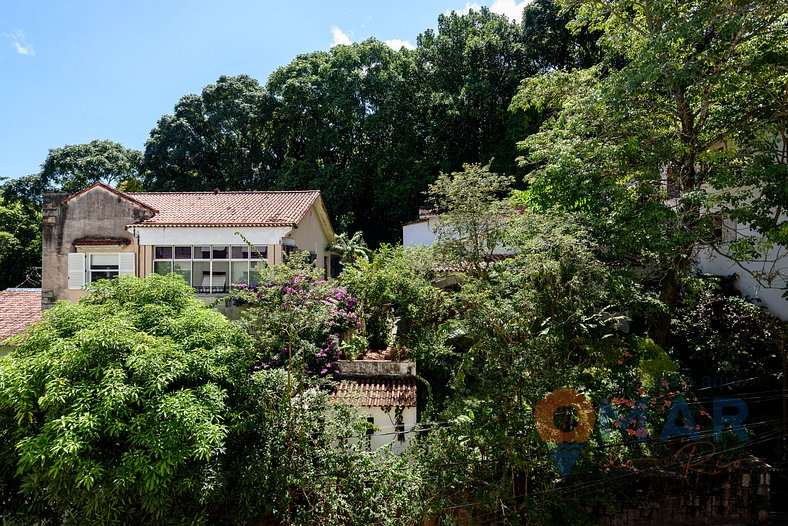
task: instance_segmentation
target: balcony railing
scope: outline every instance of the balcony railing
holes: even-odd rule
[[[196,293],[201,294],[217,294],[228,293],[230,289],[228,285],[222,285],[220,286],[198,286],[194,287]]]

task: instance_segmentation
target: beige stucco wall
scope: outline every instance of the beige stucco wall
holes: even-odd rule
[[[94,247],[80,251],[101,252],[133,252],[136,246],[134,238],[126,229],[126,225],[145,219],[151,215],[148,210],[102,187],[96,187],[65,202],[68,194],[59,193],[45,194],[43,208],[42,257],[42,302],[45,307],[58,300],[78,300],[85,292],[77,290],[68,290],[68,254],[78,252],[73,240],[85,237],[107,237],[128,239],[130,243],[120,248]]]
[[[324,258],[327,254],[326,249],[330,241],[323,227],[318,210],[319,203],[314,203],[296,229],[293,229],[287,237],[294,240],[298,249],[302,251],[314,252],[317,256],[316,261],[316,266],[321,269],[325,268]],[[281,262],[281,253],[280,253],[278,262]]]

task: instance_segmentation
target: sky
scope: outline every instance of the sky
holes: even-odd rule
[[[131,1],[91,0],[0,0],[0,177],[12,178],[37,173],[49,149],[105,138],[141,151],[158,118],[171,112],[181,96],[200,91],[223,75],[249,74],[263,83],[276,68],[286,65],[298,55],[375,37],[395,48],[415,45],[417,34],[436,26],[439,14],[454,10],[461,12],[483,5],[517,20],[527,0],[491,0],[469,3],[464,0],[346,0],[342,1],[196,0],[139,0]]]

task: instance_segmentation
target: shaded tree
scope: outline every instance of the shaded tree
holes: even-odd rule
[[[520,27],[503,15],[498,15],[483,7],[464,15],[455,12],[439,15],[437,31],[427,30],[418,37],[418,57],[422,94],[420,103],[424,108],[430,157],[436,161],[438,170],[446,172],[461,170],[463,163],[489,164],[495,157],[492,170],[513,174],[515,153],[513,138],[507,138],[507,107],[521,80],[537,72],[535,61],[524,43]]]
[[[339,230],[364,231],[371,245],[400,237],[401,225],[415,214],[419,203],[419,192],[425,188],[429,177],[423,134],[424,117],[418,113],[415,66],[412,52],[404,49],[396,52],[381,42],[372,39],[364,42],[299,56],[289,64],[275,71],[268,80],[267,87],[279,102],[274,118],[276,149],[282,159],[277,181],[277,188],[290,189],[315,188],[321,190]]]
[[[524,200],[535,206],[559,206],[578,213],[606,246],[609,260],[636,262],[649,271],[647,278],[658,284],[660,297],[670,310],[678,306],[681,277],[691,268],[698,243],[714,243],[712,218],[705,212],[719,206],[747,219],[763,234],[780,231],[784,220],[770,205],[781,205],[780,191],[769,191],[768,206],[734,198],[749,185],[775,190],[786,169],[774,155],[768,168],[751,169],[755,156],[742,156],[753,133],[773,129],[775,117],[781,112],[786,73],[776,50],[785,50],[786,28],[780,14],[787,8],[782,0],[767,2],[747,2],[733,5],[712,2],[668,4],[661,2],[574,3],[576,22],[604,32],[601,41],[608,56],[624,57],[622,67],[595,68],[570,74],[556,72],[525,82],[518,99],[521,107],[542,106],[551,114],[542,131],[521,142],[530,160],[538,166]],[[665,343],[669,333],[668,316],[652,319],[652,331],[658,342]]]
[[[274,98],[252,77],[245,75],[233,76],[221,76],[216,83],[206,86],[199,95],[187,95],[181,98],[175,106],[173,114],[163,116],[152,131],[145,147],[145,189],[160,191],[193,191],[218,189],[225,190],[258,190],[269,189],[273,183],[272,171],[279,166],[271,148],[269,133],[269,122],[276,104]]]

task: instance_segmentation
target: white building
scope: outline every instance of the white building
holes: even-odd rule
[[[366,438],[368,448],[373,451],[388,446],[394,453],[403,453],[407,447],[417,422],[417,392],[416,363],[408,361],[371,360],[340,361],[335,394],[335,399],[344,401],[358,409],[371,425]]]

